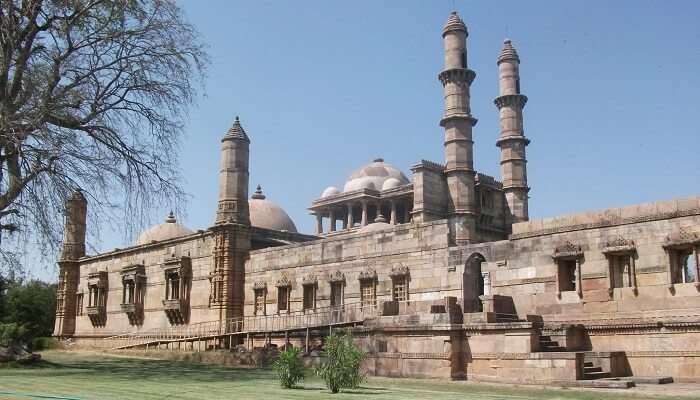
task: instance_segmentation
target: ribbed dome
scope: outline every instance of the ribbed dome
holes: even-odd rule
[[[297,233],[297,229],[294,223],[287,213],[283,209],[273,202],[266,199],[259,184],[256,191],[251,197],[249,201],[249,213],[252,226],[262,228],[273,230]]]
[[[498,64],[507,60],[513,60],[519,63],[520,61],[519,57],[516,50],[512,45],[511,39],[504,39],[504,45],[499,55],[497,63]]]
[[[175,217],[171,211],[165,222],[154,226],[146,230],[140,234],[136,242],[136,245],[144,245],[156,241],[156,242],[186,236],[194,233],[195,232],[182,225],[177,223]]]
[[[363,189],[367,189],[382,190],[386,181],[392,178],[398,180],[401,185],[410,183],[409,181],[401,171],[389,164],[385,163],[383,159],[379,158],[374,160],[373,162],[361,168],[350,175],[344,186],[344,191],[346,192]]]
[[[230,129],[227,132],[222,141],[231,140],[238,140],[245,141],[251,143],[245,131],[240,123],[239,117],[236,115],[234,123]]]
[[[443,36],[447,34],[448,32],[453,31],[462,31],[467,33],[467,29],[465,24],[459,16],[455,10],[450,15],[443,29]]]

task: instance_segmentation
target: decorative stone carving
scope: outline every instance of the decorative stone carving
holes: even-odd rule
[[[578,258],[582,256],[583,252],[581,246],[573,243],[571,241],[567,241],[567,242],[561,245],[556,247],[552,256],[554,259],[561,258]]]
[[[282,274],[282,276],[277,281],[275,286],[279,288],[282,287],[291,287],[292,285],[292,283],[287,274]]]
[[[397,264],[399,265],[394,266],[389,274],[391,278],[407,276],[409,275],[409,268],[402,264]]]
[[[182,257],[172,257],[165,260],[162,266],[166,282],[165,298],[162,302],[164,307],[164,311],[171,324],[175,325],[188,323],[189,317],[189,301],[191,281],[191,261],[189,257],[184,256]]]
[[[312,286],[317,285],[318,280],[315,274],[311,273],[306,275],[302,278],[302,284],[305,286]]]
[[[607,241],[603,247],[602,252],[606,254],[617,253],[621,253],[636,252],[636,247],[634,241],[626,239],[621,236],[617,237]]]
[[[376,281],[377,279],[377,274],[375,270],[370,268],[369,268],[360,272],[359,277],[358,275],[358,280],[363,281]]]
[[[89,304],[86,310],[92,325],[96,327],[105,325],[106,321],[106,310],[108,287],[108,275],[107,271],[91,271],[88,275]]]
[[[345,276],[341,271],[337,270],[336,271],[330,274],[329,276],[329,280],[331,283],[336,282],[344,282],[345,280]]]
[[[679,230],[667,236],[663,247],[668,248],[673,247],[699,245],[700,243],[700,233],[680,228]]]
[[[267,289],[267,283],[264,281],[258,281],[253,284],[253,288],[256,290],[262,289],[265,290]]]
[[[146,281],[145,268],[141,263],[124,267],[121,271],[123,290],[121,308],[122,312],[126,313],[131,325],[141,325],[143,318],[144,293]]]

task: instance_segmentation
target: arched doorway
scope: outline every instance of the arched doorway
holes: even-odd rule
[[[481,268],[481,264],[486,261],[485,257],[479,253],[473,253],[466,261],[463,277],[463,298],[464,300],[463,309],[465,313],[476,312],[482,312],[482,304],[479,296],[484,295],[484,283]]]

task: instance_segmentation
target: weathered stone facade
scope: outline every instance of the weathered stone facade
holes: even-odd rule
[[[500,91],[495,101],[501,120],[500,146],[502,182],[473,170],[472,133],[476,120],[470,113],[469,87],[476,74],[467,68],[466,25],[453,13],[444,29],[445,69],[440,74],[445,96],[445,164],[422,160],[413,167],[411,179],[379,158],[353,174],[341,191],[331,186],[309,207],[318,222],[316,236],[296,234],[293,223],[280,208],[267,202],[248,208],[249,139],[238,120],[223,138],[219,204],[212,228],[195,232],[178,225],[173,217],[144,233],[135,246],[89,257],[84,254],[86,200],[78,194],[67,203],[65,249],[60,261],[59,301],[55,334],[88,345],[115,347],[122,338],[158,336],[184,342],[182,348],[193,349],[196,342],[215,347],[282,345],[288,343],[307,348],[322,345],[322,337],[337,327],[348,329],[369,355],[366,368],[372,374],[391,376],[472,378],[531,383],[569,382],[611,376],[671,376],[680,381],[700,381],[700,197],[667,201],[540,220],[529,220],[525,148],[530,141],[524,135],[522,111],[527,99],[520,92],[519,55],[507,40],[498,59]],[[262,210],[275,210],[275,217],[254,215]],[[253,200],[268,202],[258,189]]]

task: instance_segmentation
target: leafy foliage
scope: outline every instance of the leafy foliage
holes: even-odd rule
[[[10,347],[13,346],[18,346],[26,342],[26,338],[28,334],[28,330],[25,326],[15,323],[0,323],[0,346]]]
[[[361,370],[361,364],[367,355],[353,344],[351,335],[332,335],[326,338],[322,355],[328,359],[319,367],[315,371],[324,381],[328,389],[333,393],[338,393],[341,388],[354,388],[360,385],[365,377]]]
[[[288,347],[286,350],[280,353],[278,358],[274,362],[272,366],[279,379],[280,385],[284,388],[291,388],[293,387],[304,378],[304,367],[300,357],[301,349],[293,347]]]
[[[31,344],[34,338],[51,336],[55,317],[56,285],[34,280],[26,282],[17,281],[11,282],[6,282],[7,288],[4,295],[0,296],[0,307],[3,311],[0,321],[2,325],[2,339],[15,344]]]

